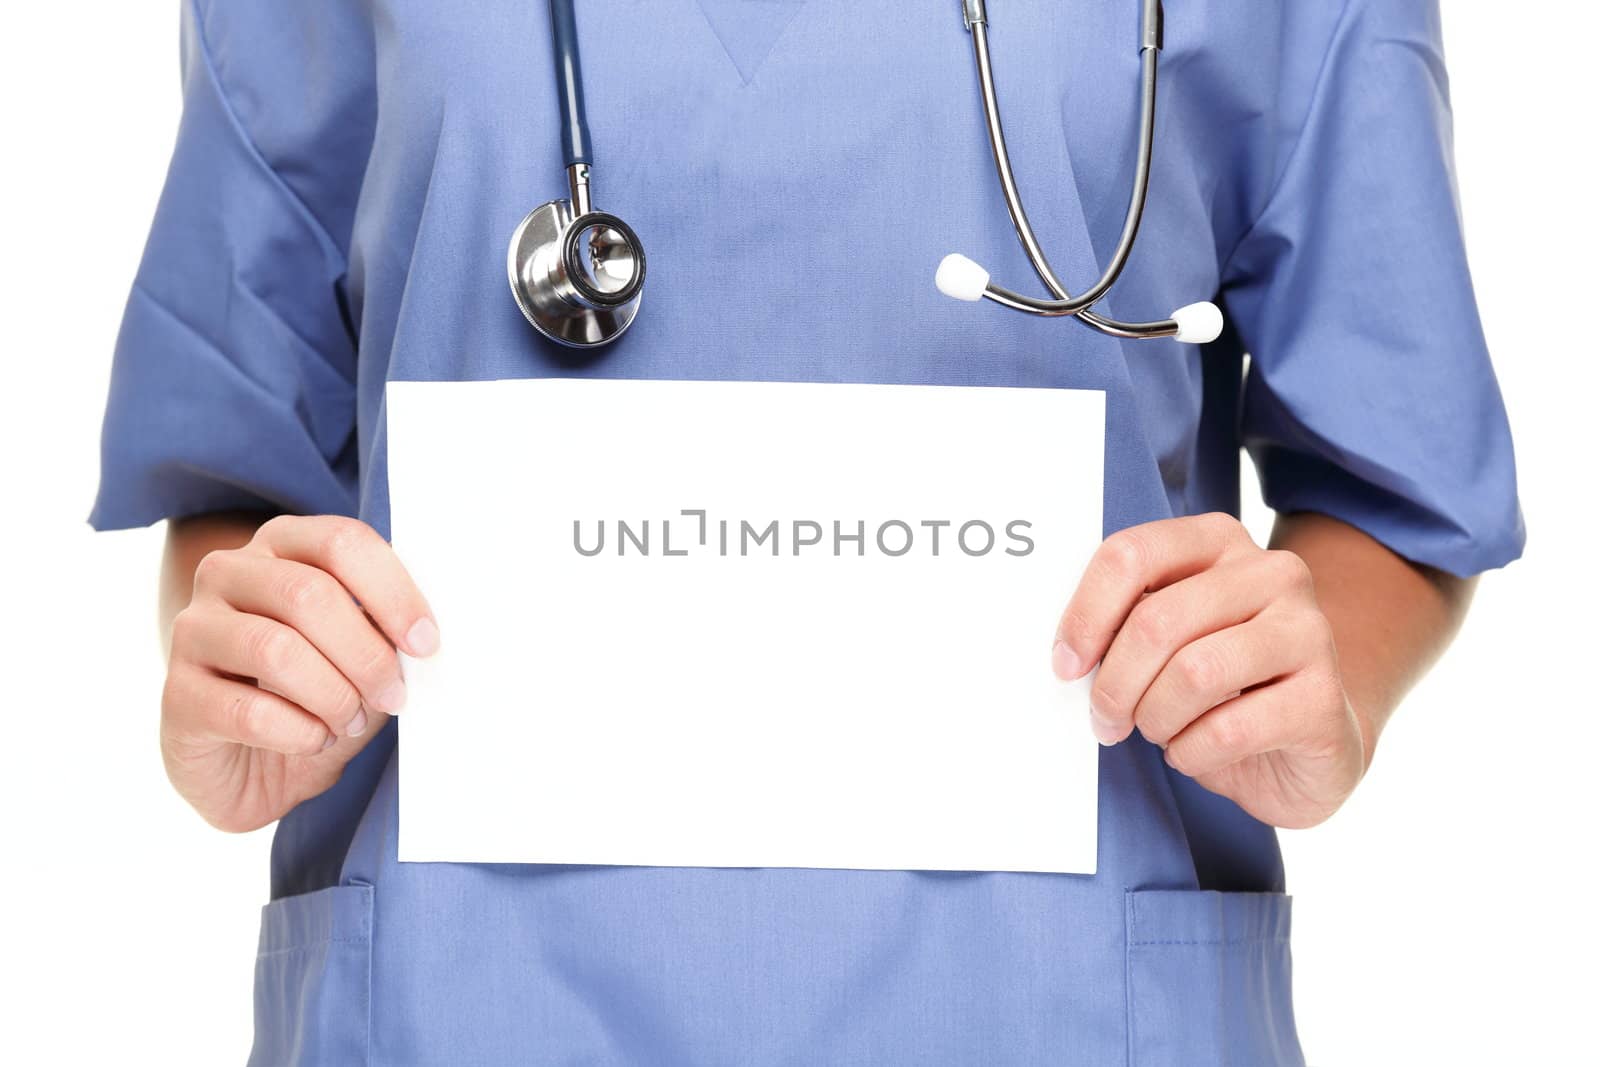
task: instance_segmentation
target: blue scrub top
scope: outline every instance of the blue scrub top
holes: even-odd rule
[[[931,278],[946,251],[966,251],[1014,287],[1033,282],[998,196],[958,2],[587,0],[578,10],[596,158],[596,204],[629,219],[650,252],[649,292],[632,333],[594,357],[553,348],[525,325],[507,290],[504,261],[509,234],[532,205],[564,194],[545,5],[527,0],[434,4],[389,0],[196,0],[184,8],[184,112],[170,173],[116,352],[94,525],[110,529],[228,507],[358,515],[387,532],[384,382],[541,376],[934,383],[1103,389],[1108,396],[1105,529],[1238,505],[1238,447],[1250,448],[1274,508],[1324,511],[1358,526],[1406,557],[1464,575],[1505,564],[1523,545],[1508,429],[1473,302],[1452,172],[1449,107],[1436,4],[1412,0],[1300,3],[1170,0],[1150,209],[1126,275],[1104,306],[1121,318],[1149,318],[1217,293],[1231,329],[1205,350],[1165,342],[1121,343],[1068,323],[942,299]],[[1273,832],[1170,769],[1139,739],[1102,752],[1099,874],[1087,876],[798,870],[626,869],[396,863],[395,724],[326,793],[287,815],[277,832],[257,970],[256,1063],[1296,1063],[1283,873]],[[1121,223],[1135,152],[1139,2],[994,2],[991,34],[1013,158],[1036,226],[1069,286],[1095,278]]]

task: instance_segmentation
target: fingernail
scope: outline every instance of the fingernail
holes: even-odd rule
[[[1053,670],[1057,677],[1064,681],[1073,681],[1082,674],[1082,662],[1078,656],[1065,641],[1057,641],[1054,646],[1052,656],[1052,664]]]
[[[407,633],[405,641],[409,654],[418,657],[427,657],[433,655],[438,649],[440,641],[438,628],[430,618],[422,618],[417,621]]]
[[[1099,743],[1103,746],[1111,746],[1116,744],[1119,740],[1117,732],[1111,723],[1091,706],[1090,715],[1090,723],[1092,732]]]
[[[353,737],[358,737],[366,730],[368,722],[368,717],[365,709],[361,709],[350,723],[347,729],[348,736]]]
[[[322,750],[325,751],[333,746],[337,741],[337,736],[330,734],[322,746]]]
[[[376,710],[385,714],[392,715],[397,714],[406,703],[407,691],[403,681],[397,678],[389,683],[377,693],[371,702],[371,706]]]

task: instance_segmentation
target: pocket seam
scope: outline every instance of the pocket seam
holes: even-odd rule
[[[1272,937],[1254,937],[1239,939],[1169,939],[1129,940],[1129,948],[1151,946],[1200,946],[1223,947],[1249,947],[1261,945],[1286,944],[1290,943],[1290,938],[1286,937],[1270,936]]]
[[[256,954],[257,959],[292,953],[309,951],[330,944],[350,944],[365,945],[370,943],[370,938],[357,938],[330,937],[267,950],[259,950]]]

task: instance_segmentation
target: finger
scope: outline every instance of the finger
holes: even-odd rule
[[[337,740],[321,720],[283,697],[251,684],[225,677],[192,665],[179,665],[169,671],[166,698],[166,716],[178,730],[198,740],[230,742],[289,755],[317,755]]]
[[[1083,676],[1100,660],[1117,631],[1142,595],[1207,569],[1224,557],[1252,545],[1237,520],[1221,513],[1148,523],[1120,531],[1105,540],[1090,561],[1059,622],[1053,654],[1053,668],[1065,681]]]
[[[1126,738],[1134,727],[1134,711],[1156,677],[1178,650],[1207,634],[1247,621],[1282,594],[1288,583],[1269,553],[1254,553],[1213,567],[1147,595],[1133,607],[1102,658],[1090,698],[1092,724],[1096,737],[1104,744],[1114,744]]]
[[[193,636],[184,640],[188,661],[221,673],[254,680],[260,686],[320,718],[333,733],[358,737],[368,726],[359,691],[298,631],[273,619],[229,609],[219,608],[196,613]]]
[[[1305,704],[1312,699],[1310,687],[1303,675],[1293,675],[1276,683],[1246,692],[1204,713],[1169,741],[1165,753],[1167,763],[1187,776],[1197,779],[1217,772],[1251,756],[1287,748],[1299,741],[1306,731],[1303,717],[1285,713],[1287,709]]]
[[[388,543],[365,523],[339,516],[283,517],[264,524],[257,538],[277,557],[310,565],[332,574],[354,596],[395,646],[410,655],[421,657],[432,655],[438,648],[439,633],[428,604]]]
[[[329,573],[303,563],[250,553],[235,553],[225,572],[216,576],[212,586],[217,595],[239,611],[276,620],[301,633],[358,691],[367,707],[386,714],[396,714],[404,705],[406,692],[395,650],[344,586]]]
[[[1203,714],[1237,694],[1282,677],[1308,664],[1313,659],[1316,637],[1313,614],[1274,608],[1265,611],[1244,623],[1205,636],[1181,648],[1161,670],[1134,710],[1134,725],[1147,740],[1161,746]]]

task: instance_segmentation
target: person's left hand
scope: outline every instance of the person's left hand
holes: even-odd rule
[[[1102,744],[1119,744],[1135,730],[1164,749],[1167,763],[1266,822],[1282,827],[1305,827],[1323,821],[1344,802],[1364,774],[1366,758],[1360,722],[1345,692],[1330,625],[1318,606],[1309,567],[1294,552],[1260,549],[1232,516],[1214,514],[1148,523],[1113,534],[1095,554],[1059,623],[1053,657],[1054,673],[1068,681],[1100,665],[1091,690],[1091,727]]]

